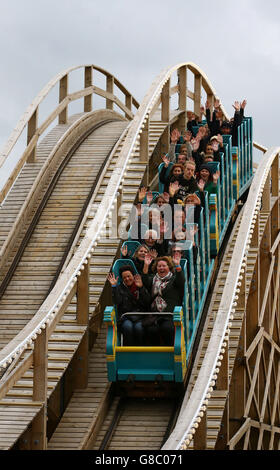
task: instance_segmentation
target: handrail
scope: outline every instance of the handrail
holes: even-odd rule
[[[261,206],[263,193],[265,187],[270,189],[270,170],[275,159],[279,157],[280,151],[280,147],[274,147],[266,152],[258,167],[253,180],[244,210],[228,273],[212,333],[200,370],[193,389],[185,407],[181,412],[175,428],[163,447],[163,449],[187,449],[206,411],[209,399],[217,380],[221,364],[228,342],[231,324],[239,296],[242,281],[248,253],[250,247],[255,225]],[[273,175],[274,178],[278,178],[278,172]]]
[[[24,130],[27,126],[27,143],[24,151],[18,162],[0,192],[0,204],[3,201],[24,164],[29,161],[34,162],[37,142],[39,138],[58,116],[60,123],[67,123],[67,111],[69,103],[78,99],[84,98],[84,112],[92,111],[91,95],[96,94],[106,98],[106,109],[113,109],[114,102],[125,114],[128,119],[133,119],[132,105],[138,108],[139,104],[131,94],[121,83],[118,79],[104,69],[91,64],[71,67],[63,71],[50,80],[44,88],[39,93],[28,107],[18,122],[0,153],[0,169],[6,161]],[[38,128],[38,113],[40,105],[58,82],[60,86],[59,103],[43,123]],[[84,69],[84,89],[70,94],[68,92],[68,79],[70,74],[79,69]],[[106,76],[106,91],[93,85],[92,70],[96,70]],[[125,95],[125,103],[122,103],[120,99],[114,94],[114,84]]]
[[[171,92],[178,92],[179,110],[178,115],[185,113],[187,108],[187,95],[194,101],[194,110],[199,111],[201,99],[201,91],[203,87],[212,105],[217,94],[204,73],[194,63],[186,62],[163,70],[154,81],[144,98],[133,119],[129,128],[121,151],[109,181],[103,198],[97,210],[96,215],[88,229],[81,244],[49,295],[33,318],[13,340],[0,351],[0,368],[4,368],[34,343],[38,340],[43,330],[47,329],[48,338],[62,316],[72,298],[77,291],[79,278],[86,269],[90,258],[104,230],[106,222],[117,204],[117,209],[121,203],[122,187],[126,170],[135,152],[140,148],[140,159],[147,163],[149,156],[146,134],[149,126],[149,120],[158,108],[161,114],[160,120],[168,126],[171,117],[169,109]],[[195,88],[193,93],[187,89],[187,70],[191,71],[194,75]],[[173,73],[178,73],[178,86],[170,89],[170,78]],[[223,115],[227,116],[224,110]]]

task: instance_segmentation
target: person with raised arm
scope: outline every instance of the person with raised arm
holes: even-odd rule
[[[206,165],[208,164],[203,164],[200,169],[197,179],[197,183],[200,191],[207,191],[209,195],[212,194],[217,194],[217,183],[220,176],[220,172],[218,171],[212,174],[210,168]]]
[[[175,252],[172,258],[168,256],[160,257],[156,259],[153,265],[153,271],[156,273],[152,276],[148,275],[149,266],[153,260],[149,253],[145,257],[144,267],[142,276],[143,284],[151,295],[151,312],[168,312],[173,313],[175,306],[181,306],[183,301],[185,277],[180,265],[181,256],[181,252]],[[142,322],[147,334],[149,342],[154,345],[161,344],[171,347],[174,343],[174,328],[172,316],[158,315],[152,315]]]
[[[171,182],[177,181],[182,174],[183,176],[184,169],[183,165],[177,163],[172,166],[169,175],[167,172],[169,165],[170,161],[167,155],[163,155],[162,158],[164,164],[159,175],[159,179],[162,184],[164,184],[164,192],[168,193],[168,189]]]
[[[123,266],[120,270],[121,283],[118,283],[118,277],[115,277],[114,273],[110,273],[108,276],[108,280],[112,287],[112,299],[117,308],[117,322],[118,328],[123,335],[123,346],[138,345],[143,345],[144,339],[144,331],[142,323],[142,316],[136,313],[132,315],[126,316],[125,313],[130,312],[143,312],[150,311],[151,296],[148,290],[143,285],[142,279],[140,274],[134,274],[133,269],[129,266]]]

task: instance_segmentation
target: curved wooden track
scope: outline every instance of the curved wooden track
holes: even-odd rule
[[[135,431],[125,448],[159,449],[274,448],[278,447],[279,381],[279,268],[275,269],[279,256],[279,148],[269,151],[257,170],[246,205],[235,224],[221,265],[186,394],[176,423],[176,403],[169,401],[119,403],[107,378],[105,358],[105,328],[102,324],[103,309],[110,298],[106,278],[119,249],[122,234],[118,227],[125,229],[139,184],[148,184],[154,179],[161,153],[168,150],[171,126],[184,129],[186,121],[187,99],[192,100],[194,110],[198,115],[201,101],[206,97],[213,104],[216,93],[205,74],[191,62],[164,69],[155,80],[134,116],[132,106],[138,107],[136,100],[111,74],[95,66],[84,65],[84,89],[75,93],[68,93],[68,76],[74,68],[58,75],[34,101],[12,135],[3,152],[0,162],[2,165],[25,125],[28,130],[27,147],[15,170],[2,191],[2,213],[5,218],[12,205],[15,210],[6,221],[1,232],[0,277],[3,282],[15,263],[17,268],[6,283],[0,302],[2,315],[12,314],[1,334],[0,368],[0,445],[2,449],[66,449],[121,448],[133,421]],[[70,195],[80,202],[81,189],[72,186],[84,182],[84,175],[89,173],[87,156],[82,172],[76,174],[76,165],[82,163],[83,151],[93,153],[94,140],[102,147],[95,185],[87,199],[90,188],[85,189],[84,201],[76,211]],[[34,218],[57,170],[66,154],[93,125],[98,114],[104,125],[93,131],[75,151],[53,189],[36,223]],[[60,85],[59,104],[46,121],[38,125],[38,107],[45,95],[56,84]],[[84,99],[84,113],[68,118],[68,104],[75,99]],[[33,299],[28,292],[29,308],[24,303],[24,294],[19,294],[19,280],[24,279],[25,293],[38,283]],[[92,112],[95,93],[106,99],[106,110]],[[106,91],[93,84],[95,70],[106,76]],[[39,145],[38,140],[49,124],[58,115],[59,123]],[[67,223],[53,224],[58,204]],[[9,288],[20,298],[16,306],[8,298]],[[114,93],[116,85],[124,95],[124,104]],[[14,261],[22,243],[24,248],[18,262]],[[262,285],[260,275],[266,273],[266,288]],[[60,237],[52,250],[49,240]],[[147,416],[136,427],[139,414]],[[190,74],[193,78],[193,90],[188,86]],[[237,395],[244,397],[236,403],[233,397]],[[51,255],[43,266],[40,260]],[[20,317],[20,304],[24,311],[24,318]],[[113,111],[116,105],[123,114]],[[155,424],[154,409],[159,420]],[[111,417],[115,419],[110,432]],[[67,206],[71,216],[68,221]]]

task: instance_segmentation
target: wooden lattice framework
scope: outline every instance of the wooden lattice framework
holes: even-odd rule
[[[162,449],[208,449],[207,436],[211,434],[211,416],[216,396],[223,397],[223,411],[221,415],[215,446],[215,450],[234,449],[280,449],[280,399],[279,394],[280,372],[280,299],[279,293],[280,273],[279,261],[280,239],[279,194],[279,148],[273,148],[265,152],[254,177],[242,217],[217,313],[206,352],[191,394],[185,402],[174,430]],[[217,413],[216,426],[219,418]]]
[[[280,271],[279,257],[280,253],[279,190],[279,157],[276,156],[264,184],[261,207],[257,216],[251,243],[250,250],[257,250],[257,254],[255,264],[247,294],[241,291],[237,307],[241,309],[244,302],[245,311],[238,350],[233,370],[229,393],[229,441],[228,445],[230,449],[279,449],[280,443],[280,396],[279,392],[280,376],[280,298],[279,293]]]

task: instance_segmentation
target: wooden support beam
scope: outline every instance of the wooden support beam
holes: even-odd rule
[[[107,76],[106,79],[106,91],[113,94],[114,88],[114,77],[110,76]],[[106,109],[114,110],[113,109],[113,100],[107,98],[106,101]]]
[[[170,126],[167,126],[161,136],[160,141],[160,155],[168,153],[170,144]]]
[[[266,222],[265,227],[260,245],[260,271],[262,279],[266,281],[270,275],[271,265],[271,258],[270,254],[271,246],[271,219],[269,216]],[[269,285],[267,288],[266,282],[260,282],[259,288],[260,294],[260,311],[259,326],[264,326],[265,330],[269,332],[269,328],[271,309],[271,293],[269,290]],[[268,199],[264,194],[263,204],[268,208]],[[262,309],[263,304],[265,304],[265,308]],[[269,177],[268,179],[269,183],[270,183]]]
[[[125,105],[131,112],[132,110],[132,95],[130,94],[126,94],[125,97]],[[126,113],[125,116],[127,119],[131,120],[131,116],[130,115]]]
[[[81,325],[88,325],[89,317],[89,262],[84,267],[84,268],[77,280],[77,323]],[[88,381],[88,360],[89,340],[88,327],[85,333],[77,350],[75,357],[73,366],[75,369],[75,388],[86,388]]]
[[[89,313],[89,264],[87,263],[82,271],[80,276],[78,276],[77,283],[77,323],[81,325],[88,325]]]
[[[245,338],[245,326],[244,321],[240,333],[240,338],[235,359],[234,367],[229,389],[229,430],[228,441],[232,440],[237,434],[243,421],[244,412],[246,399],[246,383],[245,370],[243,362],[244,358]]]
[[[178,69],[178,82],[179,94],[178,98],[179,98],[178,102],[179,110],[183,112],[180,115],[178,124],[178,128],[180,132],[184,131],[186,128],[186,124],[187,116],[186,112],[187,108],[187,68],[188,67],[184,66]]]
[[[201,97],[202,79],[203,78],[199,75],[195,75],[194,82],[194,112],[197,117],[201,116],[200,115]]]
[[[117,206],[116,211],[117,223],[116,238],[121,238],[121,233],[119,233],[120,228],[122,219],[122,215],[121,210],[122,212],[123,194],[123,189],[124,188],[120,187],[117,194]]]
[[[149,120],[148,118],[142,131],[140,135],[140,161],[148,163],[149,159]]]
[[[161,120],[164,122],[169,122],[170,118],[170,78],[163,87],[161,95]]]
[[[215,450],[225,450],[226,448],[229,436],[229,398],[227,398],[222,419],[220,432],[219,433],[215,448]],[[216,383],[216,389],[219,390],[227,391],[229,387],[229,364],[228,345],[228,341],[223,356],[220,369]]]
[[[45,450],[47,446],[46,429],[47,431],[47,416],[46,412],[47,394],[47,382],[48,378],[47,369],[48,344],[47,339],[47,329],[45,327],[37,337],[34,343],[33,362],[33,400],[42,402],[44,405],[34,420],[32,424],[31,447],[32,449]]]
[[[59,103],[60,103],[67,97],[68,93],[68,75],[66,75],[60,80],[59,93]],[[68,119],[68,108],[67,106],[60,112],[59,117],[58,121],[59,123],[60,124],[66,124]]]
[[[92,80],[93,73],[92,66],[87,66],[89,67],[85,67],[84,72],[84,88],[86,88],[92,86],[93,83]],[[92,111],[92,94],[91,94],[84,97],[84,112],[88,112]]]
[[[194,446],[194,450],[205,450],[207,445],[207,412],[205,412],[194,435],[193,442]]]
[[[212,114],[214,105],[215,97],[213,93],[212,93],[207,93],[207,100],[209,103],[210,107],[210,111]]]
[[[249,347],[254,339],[258,331],[259,316],[260,306],[260,293],[259,289],[260,283],[260,266],[259,257],[257,257],[251,281],[249,293],[247,299],[245,319],[246,325],[245,335],[246,333],[245,351],[242,353],[245,354],[245,352]]]
[[[38,126],[38,109],[37,107],[28,122],[27,133],[27,147],[34,136],[37,130]],[[34,163],[36,160],[36,144],[35,147],[32,149],[27,158],[27,163]]]
[[[88,372],[89,360],[88,356],[89,350],[89,330],[87,329],[80,343],[73,360],[73,371],[74,389],[82,389],[87,388],[88,384]]]
[[[223,355],[223,358],[221,362],[221,366],[220,369],[216,383],[216,389],[219,390],[228,390],[228,383],[229,385],[228,377],[229,373],[228,364],[229,366],[228,359],[228,343],[227,341],[227,346],[225,347],[225,351]]]
[[[271,181],[270,172],[269,172],[264,186],[262,198],[262,203],[261,212],[270,212],[271,204],[270,197],[270,185]]]
[[[47,428],[47,413],[46,404],[44,404],[42,408],[34,419],[32,423],[31,432],[31,439],[30,446],[31,450],[46,450],[47,448],[47,438],[46,434]]]
[[[47,332],[47,328],[43,329],[34,342],[33,363],[33,400],[36,401],[45,402],[47,395],[47,357],[48,353]]]
[[[259,246],[259,227],[260,215],[258,212],[254,227],[251,242],[251,247],[254,248],[258,248]]]
[[[277,155],[274,160],[271,167],[271,179],[272,179],[271,183],[271,187],[272,197],[279,197],[279,155]]]
[[[280,198],[278,197],[273,206],[271,212],[271,247],[274,248],[274,244],[279,234],[280,224]]]

